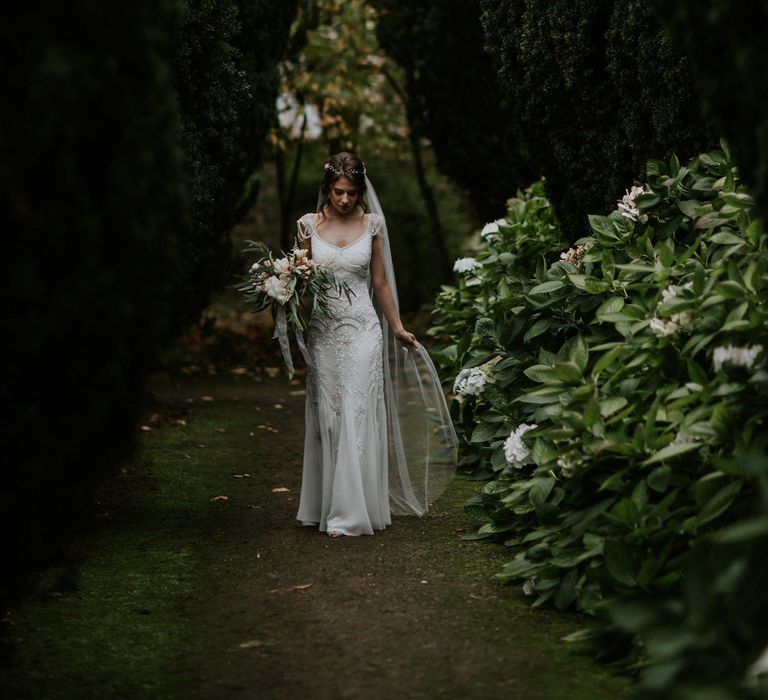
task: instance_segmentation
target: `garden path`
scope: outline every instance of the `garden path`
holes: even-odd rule
[[[583,621],[546,610],[531,611],[520,592],[492,580],[504,552],[488,543],[462,541],[457,533],[467,524],[461,506],[477,485],[460,477],[426,518],[396,518],[392,527],[372,537],[334,539],[295,523],[303,437],[303,383],[240,373],[234,376],[154,381],[156,406],[145,427],[140,454],[101,498],[104,510],[97,529],[80,541],[77,581],[68,590],[60,577],[38,582],[38,592],[12,614],[18,655],[16,671],[5,676],[18,697],[257,698],[267,700],[498,698],[592,700],[622,698],[628,685],[559,640]]]

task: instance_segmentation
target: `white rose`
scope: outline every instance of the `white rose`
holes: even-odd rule
[[[273,265],[276,275],[283,275],[288,273],[290,269],[290,265],[287,258],[282,258],[274,261]]]
[[[267,294],[282,304],[284,304],[289,301],[295,289],[296,281],[293,277],[288,278],[284,277],[270,276],[264,283],[264,289]]]

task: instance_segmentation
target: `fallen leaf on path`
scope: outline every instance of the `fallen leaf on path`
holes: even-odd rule
[[[247,649],[256,648],[273,644],[273,642],[269,642],[261,640],[256,639],[247,641],[239,644],[239,648],[243,649]]]
[[[185,426],[187,425],[187,421],[183,418],[179,418],[174,420],[171,423],[172,425]]]
[[[142,431],[150,431],[153,429],[149,426],[147,425],[142,425],[141,428]]]
[[[202,443],[198,444],[197,443],[196,447],[201,448],[206,448],[207,446],[206,444]]]
[[[271,594],[274,593],[279,593],[297,591],[304,590],[312,586],[313,584],[312,582],[304,584],[299,584],[292,586],[272,589],[267,592]]]
[[[305,395],[305,390],[301,389],[303,390],[294,390],[290,392],[291,397],[292,396],[298,396]]]
[[[243,473],[241,474],[233,474],[233,477],[238,478],[246,478],[252,476],[248,473]]]
[[[289,381],[289,384],[293,385],[297,385],[301,383],[302,382],[298,379],[293,379]]]
[[[272,433],[277,433],[281,432],[279,430],[272,427],[268,427],[267,430]]]
[[[227,501],[229,497],[226,495],[220,495],[212,497],[211,497],[210,501]]]
[[[282,409],[283,407],[283,405],[279,403],[275,403],[273,407],[276,409]]]
[[[291,490],[285,487],[277,487],[272,489],[272,493],[279,493],[288,492]]]
[[[204,395],[206,396],[201,396],[199,397],[201,401],[205,401],[209,402],[214,401],[214,397],[209,395]]]
[[[224,433],[228,431],[224,428],[216,428],[216,431],[220,433]]]

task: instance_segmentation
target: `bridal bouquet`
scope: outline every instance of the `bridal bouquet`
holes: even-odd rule
[[[290,378],[293,378],[294,369],[288,341],[288,329],[294,330],[300,349],[307,363],[311,364],[302,335],[307,326],[301,307],[302,300],[308,297],[312,303],[312,311],[318,310],[321,314],[335,318],[330,303],[331,299],[340,299],[343,293],[350,303],[353,292],[346,283],[337,280],[333,272],[312,260],[305,249],[295,247],[276,260],[266,245],[259,242],[247,241],[248,247],[242,252],[259,254],[260,258],[250,268],[242,283],[237,289],[244,294],[244,300],[254,313],[271,306],[275,322],[274,338],[278,338]]]

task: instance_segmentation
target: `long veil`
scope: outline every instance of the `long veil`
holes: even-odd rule
[[[382,327],[384,386],[387,420],[390,509],[394,515],[424,515],[432,503],[442,494],[456,470],[458,441],[438,375],[429,354],[421,344],[415,349],[403,346],[390,330],[386,318],[376,302],[372,286],[368,287]],[[387,280],[396,309],[399,314],[399,301],[386,222],[378,197],[367,175],[365,179],[367,188],[364,198],[370,212],[383,217],[378,237],[383,255]]]

